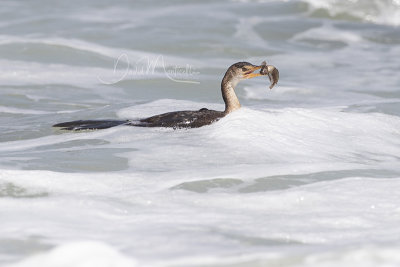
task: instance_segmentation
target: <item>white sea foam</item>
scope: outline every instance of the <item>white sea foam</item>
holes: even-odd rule
[[[49,114],[49,112],[37,110],[24,109],[11,107],[1,106],[0,107],[0,113],[4,113],[19,114],[37,114],[35,115],[42,114]]]
[[[363,20],[368,21],[379,24],[383,24],[396,26],[400,25],[400,3],[396,0],[372,0],[374,1],[366,0],[339,0],[341,1],[333,0],[326,0],[322,1],[316,0],[305,0],[309,3],[316,8],[321,8],[325,9],[333,16],[343,13],[349,14],[353,16],[357,17]]]
[[[338,41],[345,42],[349,44],[361,42],[363,40],[361,36],[351,31],[339,30],[333,27],[328,23],[326,23],[320,27],[310,29],[306,31],[300,33],[294,36],[292,40],[296,41],[300,41],[306,39],[316,40],[331,41]]]
[[[197,165],[196,162],[218,162],[219,167],[224,166],[223,162],[232,162],[232,159],[243,164],[251,162],[255,164],[278,162],[283,163],[289,158],[291,163],[300,162],[338,162],[342,161],[351,162],[368,162],[377,160],[383,157],[389,159],[391,154],[395,158],[400,151],[398,144],[400,120],[396,117],[379,114],[366,114],[342,112],[341,108],[333,109],[307,109],[297,108],[252,110],[244,108],[220,120],[214,125],[197,130],[189,130],[190,138],[186,130],[168,133],[157,130],[143,136],[143,130],[131,129],[123,137],[114,136],[106,139],[113,142],[117,141],[132,142],[133,147],[140,148],[140,152],[133,152],[131,156],[132,164],[151,169],[152,162],[165,162],[165,168],[183,168],[189,164]],[[188,106],[168,101],[162,101],[155,104],[151,103],[140,106],[139,110],[144,111],[138,116],[138,110],[123,111],[123,117],[139,117],[159,113],[154,110],[163,102],[165,106],[157,111],[164,112],[170,106],[181,107],[176,109],[184,109]],[[188,148],[173,148],[176,141]],[[162,152],[166,146],[170,142],[170,153]],[[138,157],[139,153],[143,156],[146,150],[150,157]],[[201,159],[206,150],[209,154],[207,158]],[[234,157],[225,151],[234,151]],[[134,134],[139,131],[140,135]],[[144,137],[146,142],[141,141]],[[191,104],[195,109],[196,105]]]
[[[215,265],[230,262],[248,262],[261,261],[267,264],[278,263],[282,266],[315,266],[332,263],[331,257],[336,256],[338,262],[370,263],[372,259],[366,256],[372,249],[366,245],[370,242],[392,242],[399,233],[395,214],[399,212],[397,190],[400,185],[398,179],[386,179],[350,178],[316,183],[288,189],[239,194],[234,192],[241,187],[223,188],[214,187],[214,191],[204,194],[180,190],[168,190],[167,179],[186,181],[185,177],[162,175],[164,179],[154,179],[158,176],[150,173],[134,177],[129,173],[113,175],[102,174],[98,175],[68,174],[38,171],[1,171],[0,183],[7,182],[25,188],[27,197],[32,192],[48,192],[48,197],[38,194],[23,205],[19,204],[24,195],[14,198],[4,198],[0,205],[2,210],[7,212],[8,216],[2,219],[0,231],[3,238],[12,236],[11,226],[23,236],[47,235],[47,242],[61,246],[50,252],[27,259],[15,266],[33,266],[40,260],[44,266],[56,266],[66,261],[89,266],[96,266],[100,251],[102,261],[131,262],[116,251],[121,251],[130,258],[135,258],[140,266],[162,266],[178,263],[182,266],[193,266],[207,264]],[[392,249],[376,248],[373,253],[380,255],[376,262],[394,265],[399,258],[391,254]],[[94,239],[102,243],[82,243],[70,241]],[[362,248],[353,249],[354,244],[363,244]],[[241,188],[252,185],[249,181],[242,184]],[[240,252],[247,256],[232,256]],[[29,220],[17,220],[29,216]],[[160,183],[154,187],[155,180]],[[353,255],[360,255],[355,260]],[[295,259],[295,263],[287,259]],[[64,211],[59,211],[61,205]]]
[[[70,266],[81,267],[105,267],[109,266],[128,267],[132,267],[137,266],[134,260],[125,257],[109,246],[100,242],[92,242],[85,241],[81,242],[76,242],[64,244],[46,254],[38,255],[33,256],[19,263],[10,265],[8,267],[35,267],[33,266],[54,267]]]
[[[216,169],[249,171],[240,164],[250,164],[252,170],[259,164],[261,173],[270,164],[287,164],[289,158],[291,164],[321,164],[335,162],[338,166],[349,164],[378,166],[380,160],[395,161],[399,152],[400,121],[398,117],[375,113],[355,113],[343,112],[343,107],[306,109],[299,108],[272,109],[259,107],[257,110],[244,108],[222,119],[213,125],[198,129],[180,130],[150,128],[120,127],[97,132],[73,133],[41,137],[34,140],[3,142],[0,146],[0,151],[21,151],[68,141],[88,139],[103,139],[112,143],[111,147],[131,148],[136,150],[125,155],[130,159],[132,168],[148,171],[154,168],[155,161],[159,169],[175,171],[209,165]],[[128,118],[135,119],[153,115],[173,110],[201,109],[206,104],[172,100],[161,100],[121,110],[118,115],[124,119]],[[219,110],[223,109],[222,104],[207,106]],[[226,151],[234,151],[233,155]]]

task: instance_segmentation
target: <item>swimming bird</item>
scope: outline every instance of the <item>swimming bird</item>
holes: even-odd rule
[[[81,120],[59,123],[52,126],[60,128],[62,130],[88,130],[103,129],[121,125],[144,127],[161,127],[182,128],[196,128],[208,125],[233,112],[241,107],[239,100],[234,90],[237,84],[241,81],[259,76],[268,75],[271,83],[270,89],[278,82],[279,76],[278,70],[273,65],[267,65],[264,61],[261,65],[257,66],[247,62],[239,62],[232,65],[228,68],[221,82],[221,91],[223,99],[225,103],[225,111],[210,110],[206,108],[194,111],[175,111],[161,114],[138,120]],[[260,69],[259,73],[254,72]]]

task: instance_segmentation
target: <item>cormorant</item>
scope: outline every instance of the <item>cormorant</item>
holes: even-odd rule
[[[270,90],[278,82],[279,76],[278,70],[273,65],[267,65],[265,61],[259,66],[246,62],[239,62],[234,64],[229,67],[224,76],[221,83],[221,90],[223,99],[225,103],[225,111],[220,111],[210,110],[206,108],[194,111],[175,111],[161,114],[142,119],[134,120],[81,120],[59,123],[52,126],[58,127],[62,130],[88,130],[103,129],[121,125],[144,127],[161,127],[184,128],[195,128],[210,124],[216,121],[241,107],[234,90],[237,84],[242,80],[264,75],[268,75],[271,83]],[[261,69],[259,73],[254,73],[257,69]]]

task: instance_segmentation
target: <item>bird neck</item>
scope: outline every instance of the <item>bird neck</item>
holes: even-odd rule
[[[225,109],[224,113],[227,114],[232,112],[240,108],[241,106],[238,98],[234,90],[239,80],[231,74],[228,70],[223,79],[221,83],[221,88],[223,99],[225,103]]]

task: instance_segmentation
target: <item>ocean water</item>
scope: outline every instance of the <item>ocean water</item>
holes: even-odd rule
[[[309,0],[155,1],[93,0],[51,1],[3,0],[0,15],[0,266],[20,267],[95,266],[277,266],[281,267],[380,266],[400,266],[400,59],[400,0]],[[279,68],[281,79],[273,90],[268,90],[269,80],[265,77],[240,82],[236,90],[243,108],[209,126],[196,129],[179,130],[156,128],[117,127],[99,131],[63,132],[51,128],[54,123],[79,119],[134,119],[170,111],[203,108],[224,109],[219,84],[228,66],[240,60],[258,64],[264,60]]]

